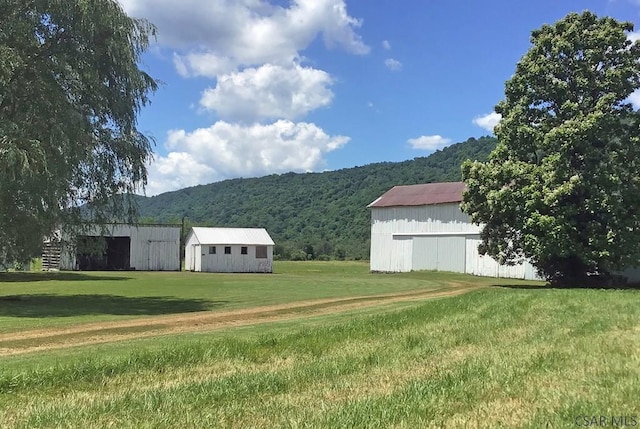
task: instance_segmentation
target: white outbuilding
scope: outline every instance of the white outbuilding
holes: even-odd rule
[[[180,250],[181,227],[176,225],[149,225],[109,224],[101,226],[93,225],[85,229],[77,238],[77,243],[74,247],[65,245],[64,232],[57,239],[45,241],[43,253],[43,268],[69,270],[130,270],[153,271],[181,271]],[[101,248],[101,252],[95,252],[96,245]]]
[[[274,242],[264,228],[230,228],[194,227],[187,236],[185,247],[185,263],[186,269],[192,271],[215,272],[272,273]]]
[[[460,205],[465,187],[463,182],[445,182],[394,187],[370,204],[371,212],[371,239],[370,270],[380,272],[406,272],[416,270],[433,270],[457,272],[483,276],[530,279],[538,279],[535,268],[527,261],[515,266],[501,265],[490,256],[478,254],[481,226],[472,223],[470,217],[461,211]]]

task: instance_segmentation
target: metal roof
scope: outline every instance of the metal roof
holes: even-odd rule
[[[442,182],[440,183],[435,183],[400,186],[395,186],[366,207],[417,206],[461,202],[465,186],[463,182]]]
[[[264,228],[231,228],[209,227],[193,227],[192,232],[196,237],[200,244],[211,244],[248,245],[276,245]]]

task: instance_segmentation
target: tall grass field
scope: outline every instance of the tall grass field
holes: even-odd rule
[[[97,319],[109,322],[192,312],[234,311],[263,305],[336,297],[358,297],[414,291],[444,291],[464,284],[473,286],[462,295],[386,302],[318,315],[294,314],[285,319],[208,331],[165,335],[0,357],[0,427],[15,428],[218,428],[438,428],[442,427],[523,428],[606,426],[640,426],[640,290],[552,289],[539,283],[480,278],[445,273],[369,274],[366,264],[328,262],[324,263],[280,263],[270,276],[173,273],[59,273],[59,278],[40,273],[0,275],[0,322],[4,335],[54,327],[78,326]]]

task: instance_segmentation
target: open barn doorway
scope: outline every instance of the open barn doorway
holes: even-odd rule
[[[131,237],[126,237],[78,236],[76,261],[77,265],[77,269],[86,271],[99,270],[126,270],[130,269],[130,251]]]

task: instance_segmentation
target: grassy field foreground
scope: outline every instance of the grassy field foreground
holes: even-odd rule
[[[110,355],[107,348],[82,360],[74,359],[0,369],[0,427],[128,427],[132,428],[219,427],[324,427],[328,428],[347,427],[575,427],[583,416],[605,416],[610,427],[612,417],[626,416],[629,423],[640,414],[640,296],[637,291],[563,290],[517,287],[491,287],[456,297],[439,299],[381,314],[371,311],[325,324],[280,326],[242,329],[235,334],[204,335],[147,349],[132,342],[129,352]]]
[[[369,273],[369,265],[365,262],[296,262],[276,261],[273,274],[224,274],[181,272],[68,272],[0,273],[0,334],[32,329],[77,325],[83,323],[112,321],[207,311],[226,311],[307,300],[351,297],[390,293],[448,290],[453,282],[464,282],[473,286],[491,285],[497,279],[482,279],[448,273],[412,273],[381,275]]]

